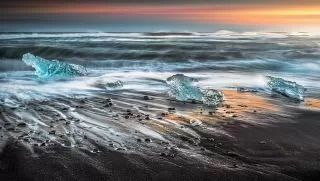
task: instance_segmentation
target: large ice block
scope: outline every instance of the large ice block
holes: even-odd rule
[[[285,80],[281,78],[271,77],[273,76],[267,76],[268,81],[267,85],[274,91],[291,98],[302,101],[304,100],[304,94],[306,90],[303,86],[291,81]]]
[[[197,80],[190,77],[188,77],[182,74],[177,74],[167,78],[167,80],[166,81],[170,88],[170,90],[169,94],[177,99],[177,100],[182,101],[194,100],[198,101],[202,101],[202,94],[201,90],[197,87],[192,84]]]
[[[34,55],[30,53],[23,54],[22,61],[28,65],[33,67],[35,69],[35,73],[39,78],[48,79],[61,79],[85,75],[87,73],[86,68],[80,65],[72,64],[70,64],[56,60],[48,60]]]
[[[208,89],[202,90],[194,85],[193,85],[197,80],[193,78],[185,76],[186,75],[181,74],[177,74],[168,78],[166,81],[170,88],[170,90],[169,94],[177,99],[177,100],[182,101],[187,101],[194,100],[200,102],[209,106],[216,106],[222,102],[223,100],[223,96],[222,92],[212,89]]]

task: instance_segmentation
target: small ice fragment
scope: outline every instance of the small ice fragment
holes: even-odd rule
[[[205,105],[210,106],[216,106],[223,102],[223,93],[217,90],[213,89],[206,89],[202,91],[203,95],[203,96],[202,100]]]
[[[193,83],[197,80],[190,77],[188,77],[182,74],[177,74],[168,78],[166,81],[170,88],[170,90],[169,95],[175,97],[177,100],[182,101],[190,101],[190,100],[202,102],[204,104],[208,106],[216,106],[222,102],[223,100],[223,93],[219,91],[212,89],[208,89],[202,90],[199,88],[193,85]]]
[[[107,90],[111,89],[115,89],[122,88],[123,86],[123,82],[119,80],[117,80],[113,82],[108,82],[101,80],[99,80],[95,82],[95,86],[101,88],[107,89]]]
[[[50,78],[55,79],[60,79],[73,77],[78,76],[82,76],[86,74],[87,73],[86,68],[80,65],[72,64],[70,64],[56,60],[48,60],[34,55],[30,53],[23,54],[22,61],[25,63],[29,66],[31,66],[36,70],[35,73],[39,78],[48,79]]]
[[[193,84],[197,80],[190,77],[188,77],[182,74],[177,74],[167,78],[166,83],[169,85],[170,89],[169,95],[175,97],[177,100],[182,101],[189,101],[191,100],[202,101],[202,94],[201,90],[193,85]]]
[[[272,90],[288,97],[302,101],[304,100],[304,92],[307,90],[303,86],[298,84],[295,82],[285,80],[281,78],[271,77],[273,76],[267,76],[268,82],[267,84]]]

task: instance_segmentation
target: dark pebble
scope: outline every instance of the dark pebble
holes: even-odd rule
[[[14,131],[16,129],[12,127],[10,127],[6,129],[9,131]]]
[[[150,100],[149,96],[144,96],[143,99],[146,100]]]
[[[137,140],[137,142],[141,142],[142,141],[139,137]]]
[[[124,118],[126,119],[129,119],[129,116],[127,115],[126,114]]]
[[[160,152],[160,156],[165,157],[167,156],[167,154],[162,152],[161,154]]]
[[[172,107],[168,108],[168,111],[175,111],[176,109]]]
[[[48,133],[53,135],[57,132],[55,130],[52,130]]]
[[[145,141],[146,142],[151,142],[151,139],[150,138],[146,138]]]
[[[26,123],[22,122],[21,122],[16,125],[19,127],[26,127],[27,126]]]

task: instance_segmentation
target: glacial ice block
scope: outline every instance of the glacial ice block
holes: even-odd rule
[[[113,82],[107,82],[103,80],[99,80],[97,81],[93,84],[97,87],[109,90],[121,88],[123,87],[123,82],[119,80],[117,80]]]
[[[86,75],[85,74],[87,73],[86,68],[80,65],[72,64],[70,64],[56,60],[48,60],[34,55],[30,53],[23,54],[22,61],[25,63],[29,66],[31,66],[35,69],[35,73],[39,78],[48,79],[52,78],[53,79],[60,79]]]
[[[281,78],[271,77],[273,76],[267,76],[268,81],[267,85],[274,91],[291,98],[302,101],[304,100],[304,92],[307,90],[303,86],[298,84],[295,82],[285,80]]]
[[[213,89],[206,89],[202,91],[203,95],[202,100],[205,105],[210,106],[216,106],[223,102],[223,93],[220,91]]]
[[[177,100],[182,101],[188,101],[193,100],[201,102],[209,106],[216,106],[222,102],[223,100],[223,96],[222,92],[212,89],[201,90],[201,89],[193,85],[193,83],[197,81],[196,79],[189,77],[186,76],[182,74],[177,74],[170,77],[165,82],[169,85],[170,89],[169,95],[175,97]]]
[[[167,78],[166,83],[169,85],[170,89],[170,90],[169,94],[177,99],[177,100],[182,101],[194,100],[198,101],[202,101],[202,95],[203,97],[201,90],[193,85],[193,84],[197,80],[190,77],[188,77],[182,74],[177,74]]]

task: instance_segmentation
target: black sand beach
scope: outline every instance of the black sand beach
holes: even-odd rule
[[[320,125],[319,121],[320,113],[318,108],[311,109],[305,106],[299,107],[296,102],[284,107],[282,97],[277,99],[265,97],[255,93],[238,93],[234,91],[225,91],[226,97],[225,103],[216,109],[211,108],[195,103],[184,103],[168,99],[166,95],[124,91],[120,94],[97,95],[96,97],[80,98],[58,98],[53,101],[34,101],[17,108],[1,107],[1,117],[0,141],[1,145],[0,164],[0,180],[40,180],[173,180],[317,180],[320,176],[320,138]],[[240,97],[252,98],[248,102],[242,101]],[[19,116],[24,115],[24,119],[20,120]]]

